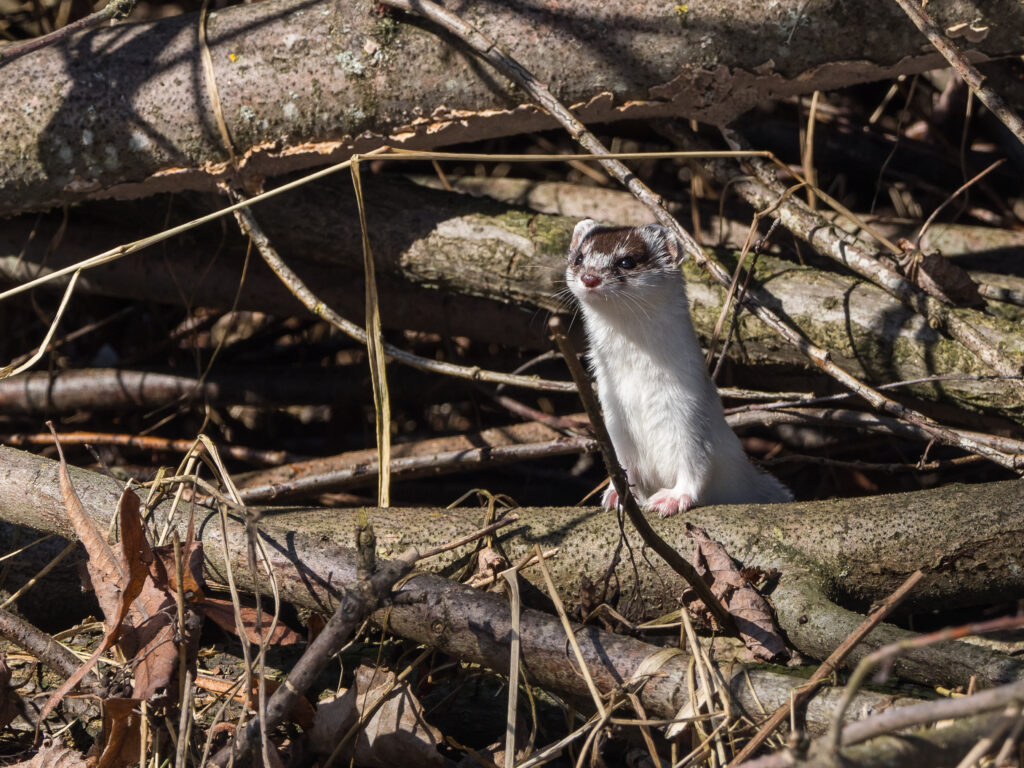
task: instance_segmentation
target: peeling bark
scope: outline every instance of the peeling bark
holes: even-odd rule
[[[763,100],[919,72],[945,64],[894,5],[876,3],[866,9],[835,0],[794,9],[765,0],[733,0],[685,5],[620,0],[598,5],[577,0],[558,4],[476,3],[461,7],[463,17],[492,34],[565,103],[581,105],[577,114],[588,123],[679,115],[721,125]],[[307,0],[273,0],[209,13],[207,32],[224,119],[247,174],[272,175],[340,159],[382,144],[429,147],[547,128],[553,123],[463,51],[414,20],[378,14],[368,3]],[[145,196],[161,191],[208,188],[230,170],[206,92],[198,50],[195,14],[88,31],[7,64],[0,111],[0,215],[102,196]],[[1021,53],[1024,9],[1005,0],[934,0],[928,11],[943,25],[974,19],[989,20],[989,35],[969,52],[976,61]]]

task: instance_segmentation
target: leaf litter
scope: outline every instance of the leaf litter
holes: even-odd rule
[[[87,554],[86,571],[103,615],[105,635],[93,653],[49,698],[36,719],[40,726],[57,705],[93,670],[101,657],[116,645],[127,661],[131,685],[116,679],[109,684],[109,690],[129,694],[108,696],[102,703],[102,734],[89,752],[89,768],[120,768],[138,762],[141,746],[141,703],[159,709],[177,702],[182,657],[178,647],[184,642],[184,660],[195,680],[202,617],[208,617],[229,632],[239,633],[232,602],[205,595],[202,572],[204,548],[195,538],[192,519],[181,550],[184,627],[177,627],[179,585],[173,545],[151,547],[140,512],[140,498],[129,488],[125,488],[117,504],[119,539],[115,550],[91,518],[74,489],[58,439],[60,490],[66,513]],[[293,645],[303,641],[300,634],[280,622],[274,626],[252,606],[240,606],[241,628],[248,642],[260,643],[259,625],[263,630],[263,641],[278,645]],[[296,711],[297,720],[311,725],[311,711]],[[4,716],[13,699],[0,700],[0,719]],[[0,678],[7,668],[0,664]]]

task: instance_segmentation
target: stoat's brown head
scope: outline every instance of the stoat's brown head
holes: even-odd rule
[[[637,227],[602,226],[587,218],[575,227],[568,255],[566,279],[569,288],[580,301],[587,301],[596,298],[613,299],[620,294],[640,292],[664,284],[666,277],[679,281],[677,268],[681,260],[681,250],[675,236],[666,228],[654,224]]]

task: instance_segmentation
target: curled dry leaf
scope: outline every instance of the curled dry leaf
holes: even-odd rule
[[[506,558],[494,548],[488,546],[480,549],[477,553],[477,569],[467,582],[469,586],[479,587],[494,582],[498,573],[509,567]]]
[[[206,596],[202,577],[203,557],[202,544],[194,540],[194,526],[190,523],[186,540],[182,547],[182,557],[186,559],[183,575],[182,591],[189,606],[230,632],[237,634],[237,629],[232,602]],[[302,641],[301,635],[280,622],[269,632],[273,619],[264,612],[261,617],[253,606],[241,606],[240,611],[246,638],[257,645],[261,640],[256,628],[258,623],[269,643],[277,645],[291,645]],[[154,581],[173,597],[178,591],[176,566],[173,547],[168,546],[155,548]]]
[[[732,615],[741,636],[748,650],[759,660],[772,661],[788,658],[788,652],[776,626],[768,603],[740,571],[722,544],[711,539],[704,529],[687,524],[686,534],[697,541],[697,553],[694,564],[696,569],[709,584],[713,593],[719,598]]]
[[[396,676],[389,671],[363,665],[356,670],[354,685],[331,699],[320,703],[310,737],[311,748],[319,754],[329,755],[342,737],[364,712],[375,703],[382,694],[387,696],[385,703],[371,716],[355,740],[355,763],[364,766],[387,768],[397,765],[442,766],[444,761],[437,748],[442,734],[424,721],[422,706],[404,681],[395,685]],[[350,748],[344,759],[349,760],[352,754]],[[389,693],[384,694],[393,685]]]
[[[242,605],[240,610],[244,632],[250,643],[260,644],[260,632],[257,632],[257,617],[263,635],[269,644],[286,646],[301,643],[304,637],[279,621],[271,632],[272,617],[264,612],[261,617],[255,607]],[[206,597],[193,604],[196,609],[223,628],[237,635],[237,628],[233,605],[230,601]]]
[[[979,308],[986,306],[977,285],[966,271],[937,252],[927,253],[914,248],[908,240],[901,238],[897,243],[904,251],[896,257],[898,265],[905,276],[928,294],[947,304]]]

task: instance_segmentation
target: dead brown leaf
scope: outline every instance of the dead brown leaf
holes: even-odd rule
[[[113,551],[103,534],[99,531],[86,511],[72,485],[60,442],[56,441],[59,458],[59,484],[67,515],[78,536],[89,554],[89,572],[97,598],[105,614],[113,614],[120,599],[120,585],[124,583],[123,575]],[[99,573],[117,574],[108,583],[93,576],[93,568]]]
[[[89,555],[87,566],[91,580],[105,618],[106,634],[90,658],[52,694],[44,706],[38,719],[41,723],[63,697],[77,686],[105,652],[125,635],[123,622],[131,610],[133,602],[142,592],[152,559],[152,553],[141,526],[138,496],[128,488],[124,490],[117,505],[122,533],[120,558],[115,558],[105,539],[100,536],[73,489],[61,454],[61,487],[66,507]]]
[[[0,654],[0,731],[20,713],[19,698],[18,693],[10,687],[11,673],[4,656]]]
[[[87,763],[83,755],[76,750],[68,748],[61,743],[44,744],[34,756],[28,760],[16,763],[7,768],[87,768]]]
[[[686,529],[687,535],[697,541],[697,552],[694,565],[699,574],[707,580],[712,591],[723,603],[733,617],[740,635],[749,651],[759,660],[772,661],[788,657],[788,651],[777,629],[768,603],[740,571],[722,544],[711,539],[704,529],[687,524]]]
[[[57,440],[60,463],[60,486],[67,513],[88,554],[87,569],[104,617],[106,635],[90,659],[50,697],[40,714],[39,722],[43,721],[61,699],[78,684],[103,654],[116,642],[134,665],[133,700],[150,700],[159,692],[172,693],[178,677],[179,656],[175,642],[176,593],[167,574],[165,547],[154,552],[145,535],[138,496],[128,488],[123,492],[118,505],[120,540],[118,554],[113,550],[85,510],[72,485],[60,444]],[[189,540],[183,552],[189,577],[197,586],[202,572],[202,551],[194,541],[190,525]],[[186,610],[186,627],[182,628],[189,642],[188,662],[194,664],[198,634],[195,615]]]
[[[175,641],[177,609],[176,569],[173,564],[173,546],[154,548],[143,589],[134,604],[131,616],[131,630],[125,633],[120,643],[125,656],[133,660],[135,679],[132,692],[133,698],[149,700],[171,696],[178,685],[178,669],[180,661]],[[186,657],[193,670],[198,649],[199,618],[192,608],[186,595],[185,626],[183,630],[188,645]],[[194,542],[186,542],[182,548],[186,585],[197,573],[201,574],[203,556],[201,546]]]
[[[443,766],[444,760],[436,748],[441,741],[441,733],[424,721],[422,707],[406,682],[402,681],[390,690],[384,703],[370,718],[355,740],[354,763],[375,768],[388,768],[397,765]],[[363,665],[356,670],[355,684],[332,699],[319,704],[313,729],[310,733],[310,745],[318,754],[330,754],[340,739],[357,720],[397,679],[392,672]],[[344,760],[352,759],[351,745]]]
[[[223,628],[235,634],[237,630],[232,602],[215,598],[206,597],[194,604],[195,608]],[[263,635],[270,644],[287,646],[302,642],[304,637],[279,621],[273,632],[267,635],[273,618],[264,612],[259,622]],[[260,635],[257,631],[257,619],[258,613],[255,607],[242,605],[240,609],[243,627],[247,638],[251,643],[260,644]]]
[[[506,569],[510,566],[503,554],[493,547],[485,546],[477,551],[477,566],[476,571],[467,582],[468,586],[478,587],[494,583],[499,572]]]
[[[983,307],[985,303],[979,292],[978,287],[967,272],[951,260],[944,257],[938,252],[926,253],[913,247],[910,241],[900,238],[897,243],[904,252],[895,257],[903,274],[925,292],[947,304],[958,306]]]
[[[103,701],[103,734],[90,751],[88,762],[90,768],[121,768],[138,762],[141,743],[141,714],[138,710],[142,699],[111,698]],[[97,759],[93,753],[102,749]]]
[[[194,528],[191,520],[186,540],[182,547],[182,556],[187,558],[187,564],[183,571],[183,591],[186,599],[193,609],[209,618],[223,628],[235,634],[237,630],[232,602],[206,596],[201,579],[203,558],[202,544],[194,541]],[[262,632],[270,644],[286,646],[302,642],[302,636],[279,621],[273,632],[267,635],[273,619],[264,612],[257,623],[258,613],[254,607],[242,605],[240,611],[246,638],[253,643],[260,643],[260,635],[257,631],[257,625],[262,626]],[[154,579],[158,585],[166,585],[166,591],[172,595],[177,594],[177,571],[172,547],[162,547],[154,550],[156,558]]]

